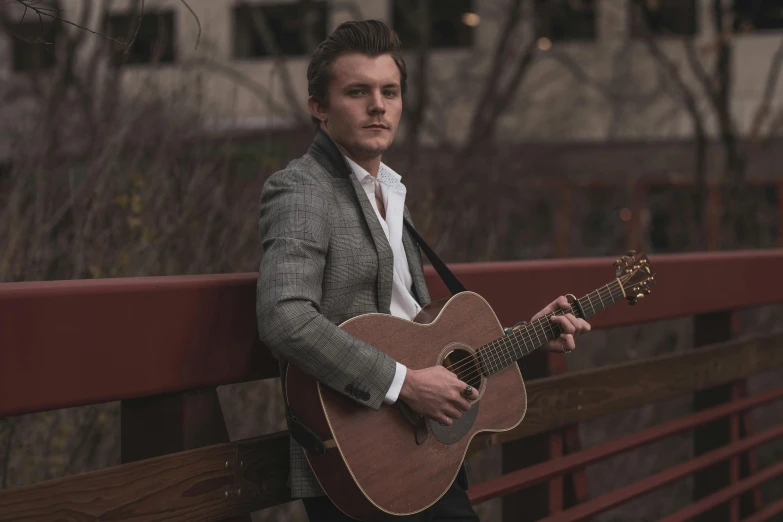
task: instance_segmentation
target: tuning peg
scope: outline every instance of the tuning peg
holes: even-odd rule
[[[636,251],[634,250],[629,250],[626,254],[626,256],[630,257],[634,257],[636,253]]]
[[[623,268],[627,266],[627,259],[626,257],[622,257],[614,262],[613,265],[617,268]]]

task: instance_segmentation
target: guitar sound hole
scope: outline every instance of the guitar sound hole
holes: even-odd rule
[[[458,349],[449,353],[442,362],[443,366],[456,374],[458,378],[470,385],[478,392],[481,385],[481,376],[480,367],[476,357],[466,350]]]

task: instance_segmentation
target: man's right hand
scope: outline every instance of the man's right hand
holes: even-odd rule
[[[462,394],[467,385],[453,373],[440,365],[420,370],[408,368],[399,396],[412,409],[418,413],[445,425],[451,425],[454,419],[458,419],[462,416],[462,412],[471,409],[471,401],[477,399],[477,390],[473,389],[470,397],[466,397]]]

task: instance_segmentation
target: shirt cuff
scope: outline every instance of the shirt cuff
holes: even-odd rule
[[[385,396],[383,402],[388,405],[394,404],[398,397],[402,387],[407,371],[407,367],[396,361],[396,368],[394,377],[391,385]]]

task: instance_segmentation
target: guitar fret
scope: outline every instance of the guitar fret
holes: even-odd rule
[[[591,315],[593,315],[597,312],[595,312],[595,308],[590,297],[590,295],[589,293],[586,297],[589,304],[592,310]]]
[[[501,368],[505,367],[514,357],[509,357],[509,361],[506,361],[506,357],[508,354],[508,347],[509,349],[508,340],[503,337],[502,338],[500,358],[501,356]]]
[[[540,319],[536,321],[537,325],[541,330],[542,335],[544,339],[543,343],[538,337],[538,333],[536,331],[537,338],[536,340],[538,344],[538,346],[540,346],[546,342],[546,334],[543,329],[543,326],[541,325],[541,321]]]

